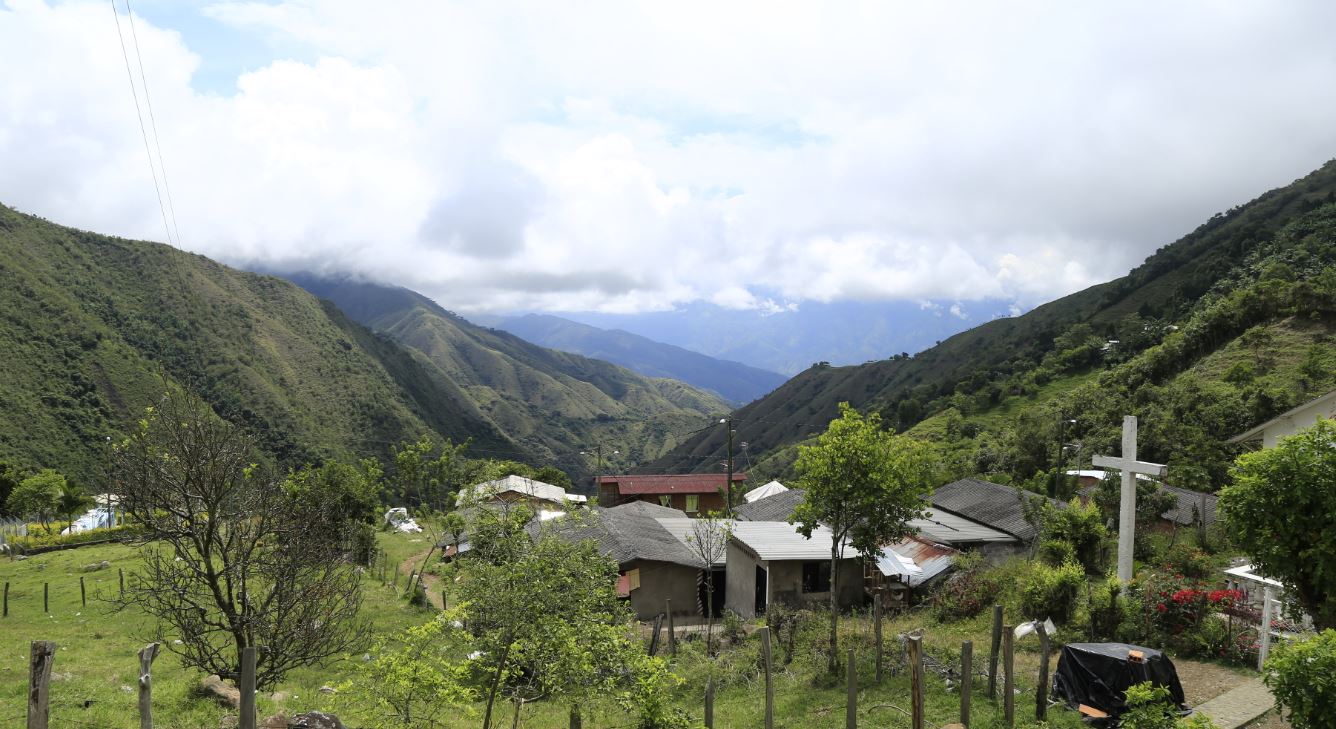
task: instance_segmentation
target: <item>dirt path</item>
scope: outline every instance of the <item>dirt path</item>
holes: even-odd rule
[[[423,573],[421,577],[429,603],[438,609],[444,609],[441,591],[442,587],[442,582],[440,578],[429,573]],[[431,547],[410,557],[403,561],[400,566],[401,573],[410,574],[425,566],[423,561],[431,551],[437,558],[440,554]]]

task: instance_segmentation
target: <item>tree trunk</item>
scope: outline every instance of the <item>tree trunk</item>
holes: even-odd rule
[[[510,642],[508,641],[503,649],[497,666],[496,673],[489,691],[487,704],[484,719],[483,729],[491,729],[491,720],[494,703],[504,671],[510,648]]]
[[[830,623],[828,669],[833,674],[837,673],[839,668],[838,653],[838,638],[837,634],[838,624],[837,575],[839,536],[832,536],[832,543],[830,569],[830,583],[829,587],[830,595]]]

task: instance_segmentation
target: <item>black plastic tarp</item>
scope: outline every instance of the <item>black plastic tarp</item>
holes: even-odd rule
[[[1081,703],[1115,716],[1125,711],[1124,693],[1128,687],[1145,682],[1168,689],[1173,702],[1182,709],[1186,709],[1184,693],[1173,663],[1159,651],[1143,647],[1118,643],[1076,643],[1067,645],[1062,649],[1053,681],[1053,698],[1066,702],[1073,710]],[[1134,650],[1143,653],[1142,662],[1129,661],[1129,652]]]

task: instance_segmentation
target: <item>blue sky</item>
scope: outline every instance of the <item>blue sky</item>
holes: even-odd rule
[[[991,3],[590,2],[577,5],[507,2],[303,0],[182,2],[139,0],[133,10],[160,138],[146,155],[111,13],[101,0],[0,0],[0,68],[21,70],[0,75],[0,202],[83,228],[165,242],[238,264],[352,273],[416,288],[459,311],[657,311],[699,302],[757,311],[806,301],[1006,302],[1026,307],[1117,276],[1215,213],[1291,181],[1336,156],[1335,5],[1327,2]],[[177,225],[164,225],[152,177],[166,170]]]

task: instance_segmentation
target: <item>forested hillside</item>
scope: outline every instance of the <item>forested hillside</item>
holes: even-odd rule
[[[1138,414],[1142,423],[1142,457],[1171,464],[1171,483],[1210,490],[1224,482],[1235,450],[1224,440],[1336,385],[1336,161],[1306,177],[1213,218],[1185,237],[1159,250],[1126,277],[1056,300],[1022,316],[981,325],[911,357],[897,357],[857,367],[814,367],[734,415],[739,439],[748,441],[763,475],[785,475],[794,453],[793,445],[826,426],[841,400],[880,413],[896,427],[946,444],[955,473],[985,475],[996,480],[1043,482],[1058,465],[1059,443],[1067,444],[1066,467],[1089,461],[1091,453],[1115,449],[1122,414]],[[722,432],[700,434],[654,466],[687,470],[722,455]]]
[[[218,414],[251,430],[268,453],[284,464],[386,452],[389,444],[428,433],[460,441],[470,438],[481,449],[518,458],[529,455],[502,434],[459,387],[395,343],[374,334],[298,287],[277,278],[242,272],[164,245],[119,239],[67,228],[0,206],[0,391],[0,459],[25,468],[54,467],[83,482],[97,483],[107,444],[163,392],[165,383],[183,384],[199,392]]]
[[[578,479],[597,468],[596,448],[602,445],[604,469],[617,469],[655,459],[681,442],[685,435],[731,409],[719,396],[672,379],[647,377],[608,362],[541,347],[506,332],[479,327],[412,291],[347,279],[294,275],[289,278],[318,296],[329,300],[360,322],[412,349],[452,382],[456,383],[492,423],[544,463],[558,465]]]

